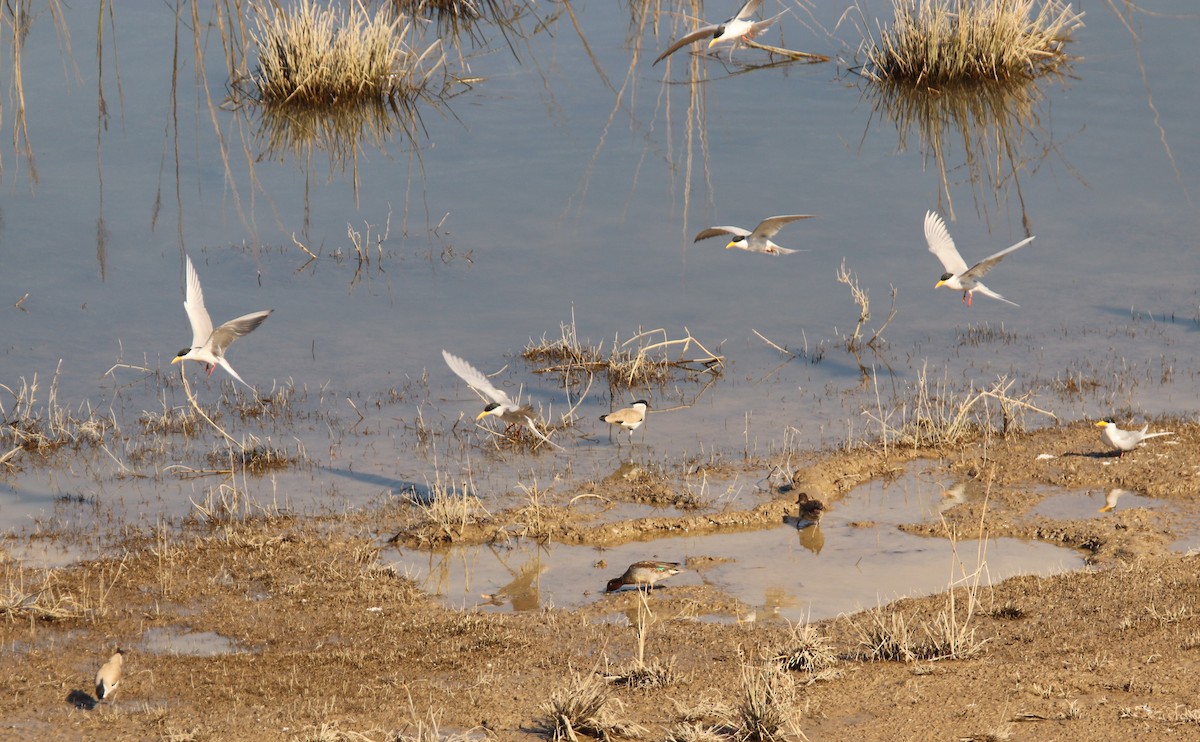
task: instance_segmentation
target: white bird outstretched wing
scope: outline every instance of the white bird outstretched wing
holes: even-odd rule
[[[924,230],[929,250],[937,257],[947,271],[957,276],[965,273],[969,268],[957,250],[942,218],[932,211],[927,211],[924,223]]]
[[[707,25],[689,33],[681,37],[674,42],[661,54],[656,58],[652,64],[654,66],[665,58],[681,48],[701,39],[707,37],[713,37],[719,27],[716,25]]]
[[[1009,254],[1031,242],[1035,238],[1031,236],[977,263],[964,273],[967,278],[979,279],[994,267]]]
[[[739,237],[746,237],[750,235],[751,231],[735,226],[715,226],[704,229],[694,237],[695,242],[724,234],[733,235]]]
[[[472,388],[492,402],[509,407],[516,407],[510,397],[504,392],[493,385],[488,378],[465,360],[450,353],[443,349],[442,354],[447,365],[456,375]]]
[[[184,305],[193,333],[193,337],[191,347],[196,348],[202,347],[209,339],[213,332],[212,322],[205,307],[203,295],[198,275],[189,256],[185,255],[186,265],[186,289]]]
[[[208,344],[212,353],[218,357],[222,357],[227,347],[237,339],[253,331],[271,314],[274,310],[264,310],[250,313],[229,321],[223,324],[211,333]]]
[[[736,14],[734,18],[738,20],[747,20],[756,12],[761,4],[762,0],[747,0],[747,1]]]
[[[802,219],[812,218],[812,215],[782,215],[768,217],[760,222],[755,229],[753,234],[765,238],[772,238],[780,231],[783,226],[794,221]]]

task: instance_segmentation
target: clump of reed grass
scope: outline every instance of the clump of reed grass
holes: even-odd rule
[[[422,49],[414,48],[416,29],[406,18],[382,4],[370,13],[361,2],[330,6],[311,0],[287,7],[275,6],[261,11],[251,35],[256,48],[259,68],[252,80],[261,102],[269,104],[290,103],[326,107],[348,103],[411,100],[423,92],[432,74],[444,61],[439,40]]]
[[[0,590],[0,616],[10,618],[52,622],[76,618],[87,614],[87,608],[78,598],[60,587],[56,582],[53,571],[47,573],[41,585],[35,589],[27,588],[24,583],[24,573],[18,569],[5,567],[5,584]]]
[[[741,742],[774,742],[803,736],[798,724],[797,713],[795,709],[795,685],[791,677],[773,663],[759,667],[746,665],[742,668],[740,697],[732,711],[732,738]]]
[[[573,316],[571,323],[560,323],[560,338],[550,338],[544,335],[539,341],[530,341],[521,355],[526,361],[542,365],[534,373],[552,373],[561,376],[565,382],[573,378],[602,374],[607,378],[610,389],[637,387],[670,382],[675,374],[680,372],[690,376],[705,373],[719,376],[724,366],[724,357],[711,352],[684,328],[684,338],[670,339],[665,329],[643,330],[624,342],[615,337],[606,355],[603,342],[593,345],[579,340]],[[700,352],[696,357],[687,357],[693,347]],[[671,352],[679,347],[678,356]]]
[[[791,627],[791,636],[765,652],[766,658],[786,670],[814,673],[819,673],[832,667],[837,663],[837,655],[831,647],[829,638],[821,635],[814,626],[807,624],[796,624]]]
[[[424,496],[412,495],[411,500],[420,509],[424,522],[418,526],[415,536],[420,541],[430,543],[453,543],[462,536],[466,528],[489,514],[479,498],[472,494],[473,486],[465,481],[459,487],[438,471],[435,479]],[[402,531],[391,538],[395,541],[404,536]]]
[[[207,457],[210,464],[217,467],[226,466],[256,474],[260,474],[270,470],[284,469],[296,463],[297,459],[284,450],[261,443],[252,437],[253,443],[236,450],[233,446],[220,448],[210,451]]]
[[[959,81],[1031,79],[1058,68],[1069,60],[1064,48],[1075,30],[1081,26],[1083,14],[1056,0],[894,0],[894,21],[890,28],[879,28],[878,38],[865,38],[867,64],[862,72],[873,79],[930,86]]]
[[[547,716],[545,727],[552,740],[577,740],[579,732],[604,740],[620,737],[634,738],[644,736],[648,731],[639,725],[616,718],[614,710],[622,707],[620,700],[612,697],[608,685],[594,673],[583,675],[575,673],[569,683],[553,692],[548,700],[541,705],[541,709]]]
[[[89,404],[82,405],[75,414],[58,402],[57,381],[61,366],[60,362],[44,404],[38,402],[39,381],[36,373],[30,382],[23,378],[16,390],[0,383],[0,389],[13,397],[9,406],[0,397],[0,465],[15,468],[14,460],[22,452],[46,454],[64,447],[78,449],[85,445],[102,446],[106,434],[117,429],[115,417],[103,417],[94,413]]]

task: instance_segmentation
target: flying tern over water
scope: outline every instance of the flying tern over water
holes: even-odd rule
[[[944,286],[952,289],[963,291],[963,299],[970,307],[972,303],[972,295],[977,292],[1015,306],[1019,306],[988,288],[979,280],[1009,254],[1024,246],[1033,240],[1033,235],[977,263],[969,268],[957,250],[941,217],[929,210],[925,216],[924,230],[929,249],[943,265],[946,271],[940,278],[934,288]]]
[[[530,430],[536,437],[556,448],[562,449],[539,430],[534,412],[531,407],[518,404],[511,399],[508,394],[494,386],[485,375],[463,359],[454,355],[443,349],[442,355],[449,368],[470,387],[488,400],[488,404],[476,417],[477,421],[489,416],[495,416],[509,426],[523,426]]]
[[[1104,419],[1094,424],[1102,428],[1101,439],[1106,443],[1119,451],[1118,456],[1122,456],[1126,452],[1134,450],[1145,440],[1155,437],[1174,434],[1168,431],[1148,433],[1148,424],[1140,430],[1124,430],[1119,428],[1111,418]]]
[[[717,226],[706,228],[696,235],[694,242],[725,234],[735,237],[726,245],[727,249],[736,248],[752,252],[777,255],[795,254],[798,250],[785,248],[774,243],[771,238],[775,236],[784,225],[797,220],[811,218],[813,215],[781,215],[764,218],[752,232],[736,226]]]
[[[184,306],[193,332],[192,345],[179,351],[172,364],[188,360],[204,363],[210,377],[218,364],[236,380],[249,387],[224,358],[225,351],[234,341],[256,329],[274,310],[265,310],[247,314],[227,322],[214,330],[211,319],[205,305],[199,278],[189,257],[185,256],[187,285]]]
[[[710,38],[708,48],[720,43],[732,41],[731,53],[742,41],[750,40],[773,24],[783,13],[766,20],[756,22],[752,20],[752,16],[758,10],[762,0],[748,0],[734,16],[720,24],[704,26],[676,40],[655,60],[652,66],[681,48],[704,38]]]

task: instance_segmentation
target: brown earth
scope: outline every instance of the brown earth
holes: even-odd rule
[[[675,504],[685,515],[609,523],[588,521],[558,502],[494,514],[461,531],[433,528],[411,507],[396,505],[342,517],[261,519],[182,533],[151,530],[131,534],[111,558],[57,570],[34,570],[6,560],[0,606],[1,739],[30,739],[430,739],[456,733],[507,740],[548,738],[555,723],[545,705],[553,698],[609,697],[599,716],[616,730],[656,739],[754,738],[741,711],[751,694],[794,724],[791,738],[839,740],[1200,738],[1197,662],[1200,657],[1200,563],[1167,548],[1200,511],[1200,425],[1163,420],[1156,427],[1177,431],[1119,459],[1102,452],[1095,427],[1082,423],[942,451],[864,450],[805,454],[786,495],[766,495],[750,510],[717,512],[679,500],[652,474],[630,467],[572,493]],[[963,588],[813,625],[809,635],[782,622],[719,624],[693,620],[701,612],[734,611],[736,601],[709,586],[658,589],[646,598],[644,662],[636,665],[639,592],[600,595],[584,609],[491,614],[447,609],[378,561],[381,542],[392,533],[404,544],[511,537],[518,522],[528,537],[604,545],[687,528],[695,530],[775,526],[794,506],[798,490],[831,502],[861,482],[890,475],[918,456],[949,467],[989,493],[947,511],[947,525],[960,537],[1015,535],[1086,549],[1096,566],[1086,571],[1043,578],[1017,577],[993,587]],[[1099,490],[1126,488],[1167,503],[1158,509],[1119,509],[1105,517],[1062,522],[1030,514],[1050,485]],[[237,650],[208,656],[162,653],[139,649],[151,629],[220,634]],[[113,698],[95,706],[91,679],[116,646],[129,647],[123,680]],[[945,538],[945,525],[908,525],[907,529]],[[798,669],[775,671],[781,656],[791,656]],[[745,465],[766,473],[777,462],[755,461]]]

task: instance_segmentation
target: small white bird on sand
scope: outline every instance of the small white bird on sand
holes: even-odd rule
[[[730,53],[743,41],[751,40],[774,23],[783,13],[762,21],[755,22],[751,19],[763,0],[748,0],[733,17],[720,24],[704,26],[678,39],[653,61],[652,67],[666,57],[683,47],[710,36],[708,49],[719,43],[732,42]]]
[[[1148,433],[1148,425],[1144,426],[1140,431],[1120,429],[1111,418],[1106,418],[1094,424],[1102,429],[1101,438],[1105,443],[1118,450],[1118,457],[1122,456],[1125,452],[1135,450],[1144,440],[1165,435],[1174,435],[1171,431]]]
[[[203,294],[198,276],[189,257],[185,256],[187,284],[184,305],[193,333],[191,347],[182,349],[170,363],[174,364],[187,360],[203,362],[210,377],[217,365],[221,366],[236,380],[249,387],[230,365],[224,355],[226,350],[234,341],[256,329],[274,310],[265,310],[247,314],[227,322],[214,330],[210,316],[205,307]]]
[[[508,394],[494,386],[485,375],[463,359],[454,355],[443,349],[443,357],[449,368],[469,386],[486,399],[488,403],[476,417],[477,421],[489,416],[495,416],[509,426],[523,426],[530,430],[536,437],[556,448],[562,449],[539,430],[535,414],[531,407],[518,404],[511,399]]]
[[[644,423],[649,405],[645,399],[639,399],[627,408],[623,408],[599,417],[601,421],[617,426],[629,432],[631,440],[634,431]]]
[[[969,268],[957,250],[941,217],[929,210],[925,216],[924,230],[929,250],[939,259],[946,271],[940,278],[935,288],[943,286],[956,290],[963,290],[963,301],[971,307],[973,294],[977,292],[1015,306],[1019,306],[988,288],[979,280],[1009,254],[1024,246],[1033,240],[1033,235],[977,263]]]
[[[724,234],[733,235],[733,239],[726,245],[726,249],[736,248],[752,252],[777,255],[795,254],[798,250],[783,248],[771,240],[785,225],[796,220],[812,218],[812,215],[781,215],[768,217],[761,221],[752,232],[736,226],[717,226],[706,228],[696,235],[694,242]]]
[[[102,701],[111,696],[119,684],[121,677],[125,651],[121,649],[117,650],[100,669],[97,673],[95,680],[96,694],[97,699]]]

